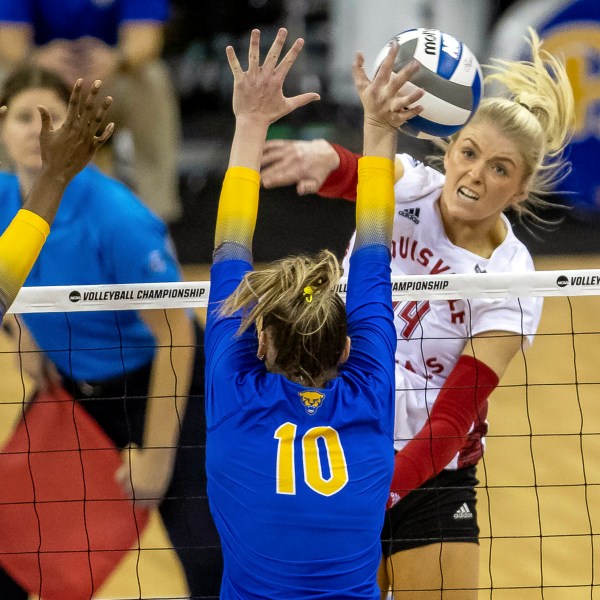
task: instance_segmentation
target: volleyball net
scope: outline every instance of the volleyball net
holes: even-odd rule
[[[520,274],[457,274],[392,278],[394,302],[545,297],[541,322],[532,347],[516,355],[490,402],[486,452],[478,467],[478,512],[481,552],[479,598],[569,600],[600,597],[598,568],[600,520],[600,269],[542,271]],[[194,309],[201,318],[209,297],[210,284],[202,280],[179,283],[23,288],[9,312],[17,314],[65,312],[65,328],[72,312],[141,310]],[[175,582],[183,576],[171,577],[172,590],[162,581],[161,568],[178,569],[177,560],[167,557],[169,541],[159,524],[137,530],[138,535],[130,557],[123,557],[104,585],[94,590],[100,598],[185,598],[185,584]],[[28,399],[21,350],[14,349],[14,345],[0,344],[0,367],[2,374],[5,440],[10,437],[10,427],[22,420],[23,408]],[[40,538],[36,558],[60,551],[60,534],[49,548]],[[338,292],[344,297],[347,281],[341,280]],[[87,454],[104,452],[102,448],[87,447]],[[83,489],[84,505],[94,504]],[[31,431],[28,448],[35,446]],[[93,561],[94,547],[85,560]],[[29,503],[29,496],[18,502]]]

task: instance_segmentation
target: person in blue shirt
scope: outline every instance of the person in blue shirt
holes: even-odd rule
[[[4,0],[0,0],[0,64],[4,70],[11,70],[27,62],[60,73],[69,87],[83,73],[88,78],[102,80],[106,89],[115,99],[113,116],[118,132],[120,127],[128,129],[132,135],[134,150],[132,166],[133,182],[139,196],[151,209],[168,222],[178,220],[182,210],[178,192],[177,151],[181,136],[179,106],[167,66],[161,58],[164,41],[164,25],[169,17],[169,0]],[[110,165],[109,156],[105,152],[101,161]]]
[[[304,44],[299,38],[279,62],[287,31],[281,29],[261,65],[259,55],[259,31],[252,31],[247,71],[243,71],[232,47],[226,49],[234,80],[233,107],[236,123],[229,164],[219,202],[206,334],[207,477],[210,506],[222,541],[224,564],[221,599],[381,598],[376,577],[381,554],[380,535],[393,467],[393,438],[396,337],[392,311],[389,254],[394,209],[393,160],[398,127],[422,108],[405,109],[423,95],[419,89],[405,97],[397,92],[417,67],[413,62],[397,74],[391,72],[398,46],[393,47],[372,83],[363,70],[364,57],[358,54],[353,75],[365,110],[364,156],[360,168],[357,208],[357,242],[353,251],[345,307],[337,292],[340,270],[337,259],[327,250],[314,257],[289,257],[255,272],[252,268],[252,240],[257,216],[260,161],[269,124],[318,97],[311,92],[287,99],[281,91],[284,79]]]
[[[221,563],[218,535],[210,516],[203,468],[204,450],[203,369],[202,332],[186,310],[165,310],[76,312],[71,313],[31,314],[5,320],[12,329],[23,368],[31,375],[37,390],[58,382],[74,395],[119,448],[125,449],[122,469],[116,474],[118,481],[139,504],[158,507],[168,533],[184,568],[192,598],[218,595]],[[165,224],[145,207],[126,186],[102,174],[94,167],[87,167],[67,187],[50,236],[25,283],[31,286],[173,282],[183,278]],[[0,229],[7,225],[17,212],[41,170],[37,105],[45,105],[57,124],[65,118],[69,95],[60,76],[36,67],[24,67],[7,78],[0,97],[8,109],[2,124],[1,136],[15,169],[15,174],[0,173]],[[12,596],[0,578],[3,599],[26,598],[27,593],[19,589]]]
[[[101,127],[104,117],[113,99],[107,96],[98,108],[98,98],[101,82],[97,81],[93,84],[86,102],[82,104],[82,80],[78,79],[73,89],[66,117],[62,125],[55,131],[51,115],[46,106],[38,106],[42,126],[39,135],[42,165],[39,175],[32,183],[31,188],[22,208],[5,228],[0,238],[0,323],[15,298],[48,236],[65,188],[72,179],[93,157],[97,149],[105,143],[113,132],[114,123]],[[6,106],[0,108],[0,117],[6,112]]]

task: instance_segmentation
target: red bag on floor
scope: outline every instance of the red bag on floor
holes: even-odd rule
[[[135,507],[113,478],[121,462],[119,451],[89,414],[63,389],[56,388],[50,393],[38,393],[0,455],[0,564],[22,587],[45,600],[87,600],[99,589],[128,551],[135,546],[148,520],[148,510]]]

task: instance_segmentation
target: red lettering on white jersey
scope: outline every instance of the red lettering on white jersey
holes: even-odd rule
[[[399,258],[412,261],[424,267],[428,267],[431,261],[435,256],[434,251],[429,247],[420,245],[419,241],[406,236],[400,236],[398,240],[393,240],[391,250],[392,260]],[[450,271],[451,267],[441,258],[437,258],[435,265],[429,270],[429,274],[437,274]]]
[[[430,309],[430,305],[429,301],[411,301],[406,303],[400,311],[397,316],[404,321],[405,324],[399,332],[400,336],[406,339],[410,339],[413,335],[418,325],[420,325],[423,318]]]

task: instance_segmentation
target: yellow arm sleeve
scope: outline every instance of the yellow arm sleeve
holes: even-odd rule
[[[224,179],[219,202],[215,238],[215,250],[228,241],[243,246],[250,251],[252,246],[252,241],[256,224],[259,198],[260,176],[258,172],[249,168],[236,166],[228,169]]]
[[[358,180],[356,214],[356,241],[353,249],[357,250],[365,246],[376,244],[382,244],[389,248],[391,244],[395,203],[394,196],[394,161],[383,157],[366,156],[359,159],[358,168]]]
[[[0,315],[4,314],[13,301],[35,262],[50,230],[49,226],[46,221],[33,212],[21,208],[0,238]]]

